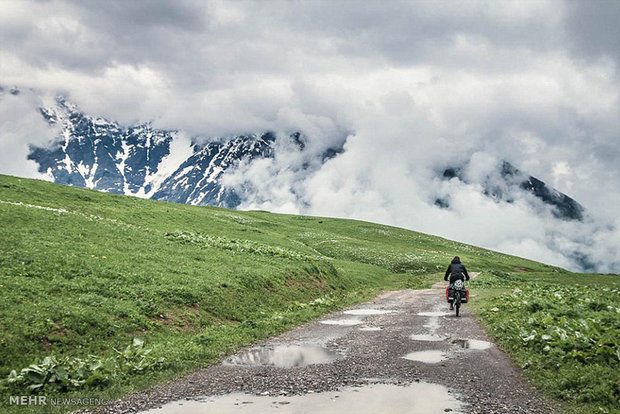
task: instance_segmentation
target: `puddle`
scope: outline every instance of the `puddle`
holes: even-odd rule
[[[362,323],[362,321],[357,319],[343,319],[339,320],[329,320],[321,321],[320,323],[328,325],[352,326],[357,325]]]
[[[410,336],[410,339],[418,341],[427,341],[431,342],[442,341],[446,338],[443,337],[430,334],[415,334]]]
[[[380,327],[362,327],[357,330],[361,331],[380,331],[383,329]]]
[[[445,354],[441,351],[437,350],[428,350],[426,351],[412,352],[403,357],[403,358],[414,361],[429,363],[438,363],[442,361],[447,359]]]
[[[230,357],[223,362],[224,365],[263,366],[272,366],[284,368],[289,368],[300,367],[313,364],[320,364],[329,363],[341,357],[337,352],[329,350],[325,348],[313,345],[283,345],[281,346],[269,346],[254,348],[243,354]]]
[[[453,340],[452,343],[458,345],[462,348],[466,349],[479,350],[484,350],[488,349],[492,347],[492,343],[486,341],[469,339],[469,340],[462,339]]]
[[[434,317],[445,316],[452,314],[448,312],[434,311],[436,312],[422,312],[417,314],[417,315],[422,316]]]
[[[490,348],[494,345],[493,344],[489,342],[480,340],[471,340],[470,338],[469,343],[469,349],[480,350],[485,350]]]
[[[431,319],[428,324],[423,325],[423,327],[427,328],[434,332],[435,331],[440,327],[440,324],[438,318],[431,318]]]
[[[355,310],[345,311],[344,314],[353,315],[378,315],[394,313],[396,311],[389,310],[367,309],[359,309]]]
[[[446,412],[463,413],[464,405],[444,386],[427,383],[415,383],[408,386],[401,386],[389,384],[376,384],[360,387],[345,387],[338,391],[307,394],[299,396],[261,396],[239,393],[208,397],[200,400],[184,400],[168,403],[161,408],[142,412],[144,414],[193,414],[212,413],[225,414],[248,413],[279,413],[283,414],[304,413],[345,414],[365,414],[386,412],[387,407],[392,414],[418,413],[441,414]]]

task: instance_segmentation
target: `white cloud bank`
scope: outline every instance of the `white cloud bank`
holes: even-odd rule
[[[0,94],[0,172],[4,174],[50,180],[47,176],[38,172],[38,164],[33,161],[27,160],[30,145],[44,146],[50,144],[55,135],[53,130],[46,122],[37,109],[39,102],[38,98],[30,94],[11,95],[10,90],[2,90]]]
[[[506,2],[317,1],[297,2],[207,1],[144,2],[4,1],[0,19],[0,83],[66,93],[85,111],[127,123],[152,119],[157,126],[208,136],[272,130],[284,133],[301,129],[308,135],[310,150],[319,153],[348,135],[344,153],[320,167],[302,168],[306,159],[296,151],[244,167],[227,179],[255,190],[243,207],[357,218],[408,227],[575,269],[575,261],[566,252],[578,250],[596,259],[598,270],[620,272],[617,208],[620,203],[620,118],[618,65],[620,58],[619,2],[528,1]],[[527,202],[497,203],[479,194],[476,185],[494,161],[506,160],[580,201],[595,219],[587,224],[565,223],[538,217]],[[30,141],[46,139],[36,130],[10,124],[16,119],[26,119],[26,109],[4,107],[10,96],[2,96],[0,150],[13,153]],[[466,172],[472,184],[437,181],[436,171],[474,159]],[[14,157],[4,157],[0,171],[34,176],[32,164],[20,172]],[[432,204],[438,193],[451,195],[451,210],[441,210]]]

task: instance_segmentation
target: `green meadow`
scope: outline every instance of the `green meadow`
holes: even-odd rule
[[[239,211],[158,202],[0,175],[0,369],[2,405],[12,412],[39,412],[41,408],[8,406],[9,395],[93,396],[112,399],[219,361],[240,347],[270,337],[324,314],[369,299],[384,290],[425,288],[441,278],[451,258],[457,253],[470,270],[483,273],[471,286],[478,295],[470,304],[489,332],[551,399],[568,404],[566,409],[612,411],[618,400],[619,319],[617,275],[579,275],[566,270],[421,233],[354,220],[276,214],[259,211]],[[587,378],[597,388],[586,396],[576,391],[585,385],[570,373],[577,365],[588,368]],[[588,334],[588,340],[578,339],[579,354],[570,354],[569,337]],[[560,384],[553,372],[558,372],[568,379]],[[46,407],[49,412],[62,412],[62,408]],[[565,334],[553,330],[556,326],[566,330]],[[589,327],[579,329],[581,319]]]
[[[618,300],[620,288],[618,275],[586,275],[570,274],[560,277],[547,273],[504,273],[495,271],[473,281],[468,285],[478,295],[471,303],[483,325],[499,346],[507,352],[533,383],[551,400],[556,402],[559,413],[620,413],[620,304]]]

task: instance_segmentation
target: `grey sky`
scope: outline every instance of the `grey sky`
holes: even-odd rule
[[[600,247],[598,252],[620,262],[618,231],[598,231],[606,225],[620,226],[616,212],[620,199],[620,107],[619,103],[620,1],[202,1],[54,1],[0,0],[0,84],[68,94],[85,111],[127,123],[152,119],[158,127],[183,129],[189,134],[214,135],[272,130],[284,132],[301,129],[312,139],[310,145],[317,153],[349,133],[345,154],[309,176],[296,176],[286,169],[296,161],[287,156],[239,171],[230,182],[254,182],[258,193],[245,207],[355,217],[410,227],[564,265],[561,243],[595,237],[599,246],[616,245],[615,251]],[[592,212],[598,227],[579,228],[545,225],[524,206],[498,206],[472,196],[477,188],[444,189],[461,194],[464,202],[451,214],[428,205],[441,183],[433,182],[433,172],[448,165],[473,159],[472,170],[505,159],[578,200]],[[485,219],[502,233],[492,236],[481,230]],[[3,149],[8,136],[17,141],[19,133],[4,135]],[[10,124],[15,132],[24,128]]]

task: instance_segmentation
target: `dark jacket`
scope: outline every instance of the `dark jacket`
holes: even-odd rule
[[[461,280],[468,281],[470,278],[464,265],[458,259],[453,259],[445,273],[444,280],[448,280],[448,277],[450,277],[449,283],[451,284],[460,279]]]

